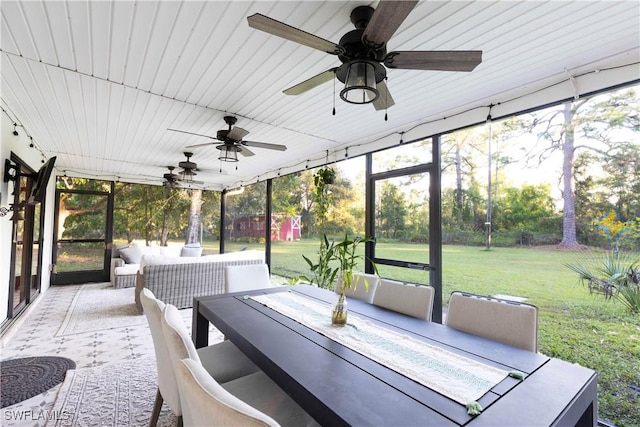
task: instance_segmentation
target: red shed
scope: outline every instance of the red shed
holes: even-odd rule
[[[296,215],[292,216],[283,214],[272,214],[271,219],[271,239],[275,241],[291,241],[300,239],[301,235],[301,215]],[[252,215],[235,218],[233,222],[233,230],[230,235],[235,238],[244,237],[261,238],[265,236],[265,215]]]

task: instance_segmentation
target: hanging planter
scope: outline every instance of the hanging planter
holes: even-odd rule
[[[318,188],[318,186],[322,187],[325,185],[329,185],[334,184],[336,175],[336,171],[331,167],[323,167],[316,172],[314,176],[314,183]]]

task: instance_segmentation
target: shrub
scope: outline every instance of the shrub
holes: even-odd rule
[[[632,253],[615,250],[604,252],[598,252],[585,256],[573,263],[564,264],[570,269],[578,273],[580,282],[586,285],[591,293],[601,293],[607,298],[615,297],[619,300],[633,313],[640,313],[640,258]]]

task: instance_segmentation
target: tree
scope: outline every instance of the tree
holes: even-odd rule
[[[631,248],[637,248],[640,243],[640,144],[627,144],[612,152],[602,168],[607,175],[596,181],[599,189],[596,193],[598,198],[601,202],[598,216],[595,222],[596,228],[603,233],[610,245],[617,249],[627,246]]]
[[[526,185],[521,188],[510,187],[505,189],[498,201],[494,217],[496,229],[511,230],[527,228],[531,230],[541,220],[553,216],[554,210],[554,205],[553,200],[550,194],[550,189],[548,185]]]
[[[58,239],[75,237],[80,238],[94,237],[99,238],[104,237],[105,212],[107,198],[102,196],[68,193],[61,193],[58,211]],[[71,190],[88,190],[110,192],[110,183],[105,181],[92,180],[84,178],[74,178],[63,176],[57,179],[57,188]]]
[[[379,228],[383,237],[398,238],[405,227],[405,220],[407,213],[407,209],[405,205],[404,195],[400,191],[397,186],[388,182],[384,182],[382,186],[379,215]]]
[[[220,227],[220,212],[221,192],[217,191],[203,191],[200,218],[201,224],[205,231],[215,239],[219,239]]]
[[[560,245],[569,248],[578,246],[576,227],[576,204],[574,183],[574,160],[578,152],[590,150],[596,153],[604,160],[612,158],[621,147],[628,146],[634,132],[640,131],[640,100],[633,89],[629,89],[591,98],[580,99],[564,104],[561,110],[554,109],[532,114],[526,126],[537,134],[539,141],[545,141],[549,144],[538,150],[532,150],[530,158],[542,161],[559,150],[562,154],[563,237]]]

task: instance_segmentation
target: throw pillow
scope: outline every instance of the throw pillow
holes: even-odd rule
[[[202,248],[203,247],[199,246],[186,245],[182,247],[181,252],[181,257],[200,257],[202,253]]]
[[[129,246],[128,244],[116,243],[115,242],[112,246],[112,258],[120,258],[120,254],[119,252],[120,250]]]
[[[142,256],[142,252],[140,248],[136,245],[132,245],[128,247],[119,249],[120,257],[123,258],[126,264],[139,264]]]

